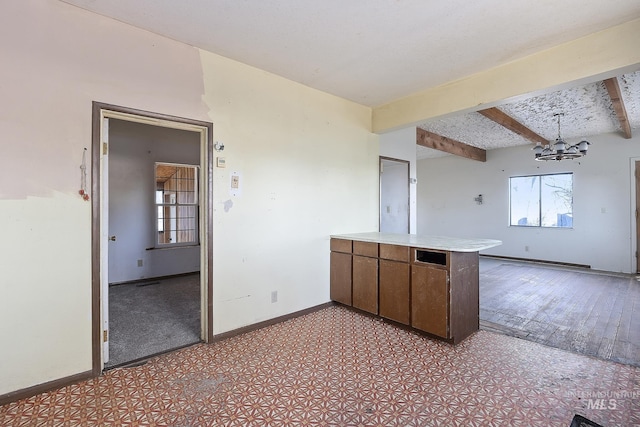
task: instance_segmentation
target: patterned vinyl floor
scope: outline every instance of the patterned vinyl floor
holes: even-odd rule
[[[640,426],[640,368],[604,361],[481,330],[455,347],[399,328],[341,307],[331,307],[286,322],[209,345],[200,344],[158,357],[141,366],[111,370],[98,378],[0,407],[0,426],[115,426],[119,425],[136,426],[569,426],[576,412],[604,426]]]

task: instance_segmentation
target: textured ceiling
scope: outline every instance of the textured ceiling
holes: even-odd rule
[[[606,88],[602,82],[598,82],[533,97],[516,102],[500,105],[499,109],[508,115],[546,139],[553,141],[559,135],[555,113],[562,113],[561,122],[561,135],[568,143],[595,135],[622,131]],[[433,120],[419,124],[418,127],[461,142],[487,150],[534,143],[510,131],[478,113],[472,113]],[[640,71],[618,76],[618,81],[632,131],[640,132]],[[446,154],[436,150],[418,146],[417,151],[418,158],[440,157]]]

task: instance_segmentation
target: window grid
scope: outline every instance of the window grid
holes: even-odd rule
[[[556,228],[573,228],[573,173],[561,173],[559,174],[536,175],[511,177],[509,182],[510,188],[510,226]]]
[[[172,245],[191,245],[198,244],[198,203],[197,166],[156,163],[156,205],[157,245],[161,246]]]

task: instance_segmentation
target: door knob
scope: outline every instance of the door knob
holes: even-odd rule
[[[111,241],[116,241],[116,236],[114,235],[112,236],[110,236],[109,239]]]

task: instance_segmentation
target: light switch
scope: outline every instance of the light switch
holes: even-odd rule
[[[226,161],[224,157],[217,157],[216,160],[216,166],[219,168],[225,168],[226,166]]]

